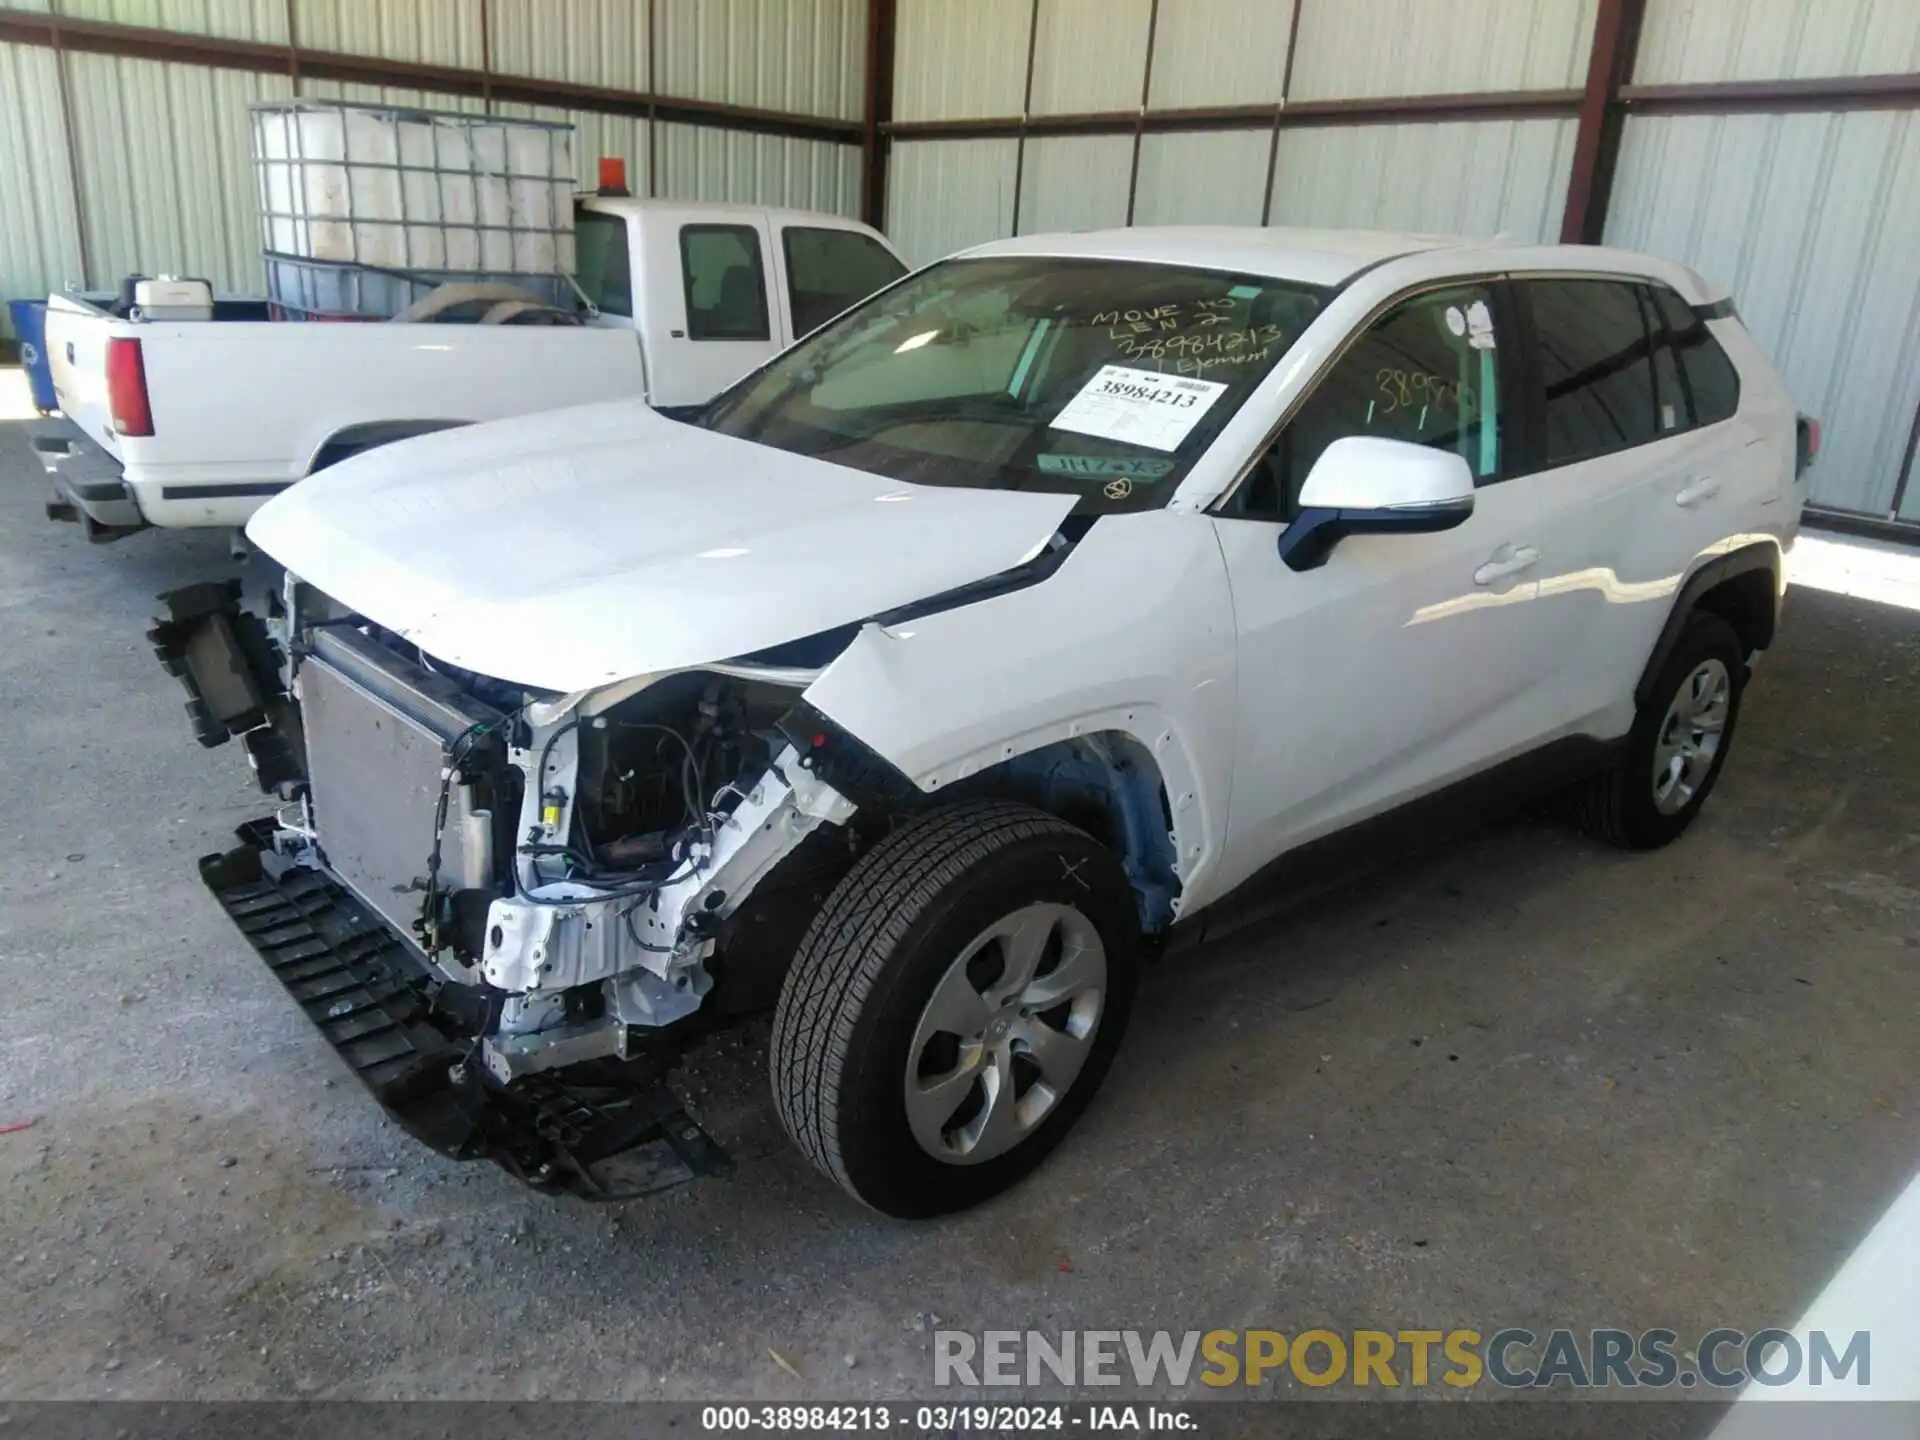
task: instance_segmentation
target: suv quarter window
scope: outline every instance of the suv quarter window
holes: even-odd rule
[[[1549,469],[1599,457],[1654,441],[1663,434],[1648,323],[1634,281],[1573,277],[1529,279],[1519,286],[1531,307],[1540,384],[1544,391],[1544,463]]]
[[[1363,435],[1400,440],[1455,452],[1468,461],[1479,485],[1506,479],[1513,422],[1503,380],[1500,345],[1505,338],[1504,304],[1497,283],[1476,281],[1423,291],[1394,303],[1367,326],[1316,382],[1278,437],[1223,507],[1221,513],[1246,518],[1291,520],[1297,516],[1299,491],[1317,459],[1337,439]]]
[[[766,340],[771,339],[764,270],[758,229],[750,225],[726,224],[688,224],[679,230],[687,315],[687,334],[691,340]]]
[[[1695,425],[1710,425],[1731,418],[1738,408],[1740,389],[1738,374],[1732,362],[1696,311],[1672,289],[1660,284],[1649,284],[1647,288],[1669,336],[1681,381],[1687,391]]]

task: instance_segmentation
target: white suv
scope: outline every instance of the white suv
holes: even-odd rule
[[[1724,763],[1751,663],[1771,642],[1815,436],[1720,292],[1683,267],[1618,251],[1293,230],[1131,230],[996,242],[904,278],[741,381],[691,426],[623,402],[492,423],[397,444],[343,464],[267,504],[248,533],[290,576],[265,626],[216,584],[174,592],[152,638],[187,686],[204,743],[238,735],[284,808],[201,867],[209,885],[333,1044],[404,1124],[450,1154],[488,1155],[541,1186],[625,1195],[725,1159],[660,1080],[676,1056],[722,1023],[773,1007],[771,1074],[778,1111],[800,1150],[851,1194],[885,1213],[918,1217],[978,1203],[1032,1169],[1082,1112],[1118,1050],[1141,958],[1191,934],[1309,845],[1472,782],[1568,786],[1571,814],[1599,836],[1634,848],[1666,844],[1692,822]]]

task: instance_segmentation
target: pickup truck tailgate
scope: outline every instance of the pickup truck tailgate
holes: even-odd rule
[[[106,347],[114,322],[112,317],[91,306],[63,295],[50,296],[46,319],[45,343],[50,360],[55,391],[62,411],[80,427],[90,439],[114,456],[120,456],[120,436],[113,430],[107,392]]]

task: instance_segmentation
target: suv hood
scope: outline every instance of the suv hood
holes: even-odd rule
[[[1038,552],[1073,506],[1072,496],[912,485],[669,421],[638,401],[621,400],[441,432],[370,451],[298,484],[260,508],[247,527],[248,538],[292,573],[443,661],[512,683],[570,693],[642,674],[728,659],[848,623],[1009,569]]]

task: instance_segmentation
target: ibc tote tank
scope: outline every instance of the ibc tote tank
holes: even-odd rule
[[[487,116],[318,101],[256,103],[251,109],[253,152],[270,273],[276,259],[468,278],[555,277],[574,270],[572,126]]]

